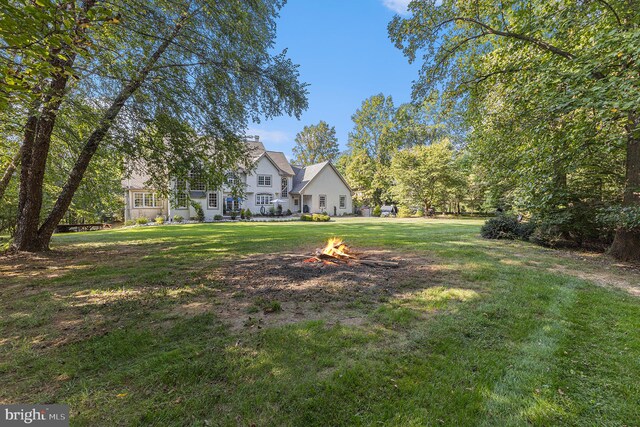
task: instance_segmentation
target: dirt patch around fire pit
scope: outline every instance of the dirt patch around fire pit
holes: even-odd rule
[[[445,276],[431,260],[422,255],[404,253],[400,254],[382,250],[365,250],[366,258],[389,261],[394,267],[364,265],[359,263],[339,263],[333,264],[304,262],[306,257],[288,254],[255,255],[230,262],[208,275],[207,278],[219,284],[215,304],[201,303],[178,307],[180,314],[195,315],[211,309],[234,329],[254,329],[309,320],[324,320],[330,325],[335,323],[358,325],[366,321],[367,314],[374,310],[379,304],[412,295],[416,290],[442,285]]]

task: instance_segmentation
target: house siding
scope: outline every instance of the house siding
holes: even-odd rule
[[[310,212],[315,213],[326,212],[330,215],[336,215],[340,216],[353,213],[353,205],[351,192],[340,177],[329,164],[313,178],[301,193],[307,196],[311,196],[311,201]],[[320,195],[326,195],[326,208],[323,210],[320,206]],[[339,200],[341,195],[346,197],[345,208],[340,208]]]

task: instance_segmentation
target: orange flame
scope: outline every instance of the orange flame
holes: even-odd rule
[[[349,254],[350,250],[349,247],[345,244],[341,238],[335,237],[331,237],[328,241],[325,247],[322,249],[321,253],[332,257],[341,258],[349,258],[353,256]]]

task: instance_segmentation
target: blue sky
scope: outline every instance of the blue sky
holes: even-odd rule
[[[387,35],[387,25],[395,13],[403,13],[409,0],[289,0],[281,12],[277,32],[276,51],[288,48],[288,56],[300,66],[301,80],[309,84],[309,107],[298,120],[287,116],[251,125],[247,134],[258,134],[268,149],[285,152],[290,157],[295,135],[306,125],[317,124],[321,119],[335,127],[341,148],[345,149],[349,131],[354,127],[350,117],[367,97],[379,93],[393,96],[395,104],[410,101],[411,83],[417,78],[419,65],[415,64],[410,65],[400,51],[394,47]]]

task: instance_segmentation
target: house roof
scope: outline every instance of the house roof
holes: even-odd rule
[[[266,151],[266,153],[276,165],[280,170],[289,175],[294,175],[295,173],[286,157],[283,152]]]
[[[319,175],[322,170],[327,166],[333,169],[336,174],[343,182],[350,192],[352,192],[351,188],[333,164],[329,161],[325,161],[320,163],[315,164],[304,167],[292,166],[295,173],[293,181],[293,187],[290,193],[295,194],[299,194],[315,177]]]

